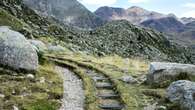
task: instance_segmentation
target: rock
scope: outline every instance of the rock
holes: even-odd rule
[[[24,36],[18,32],[13,31],[11,30],[7,27],[2,27],[1,25],[0,30],[0,64],[6,66],[10,67],[16,70],[20,70],[20,69],[24,70],[31,71],[37,70],[38,66],[38,58],[36,50],[33,47],[28,41],[29,40],[26,40]]]
[[[145,108],[144,106],[144,110],[155,110],[157,103],[155,103],[151,105],[147,105]]]
[[[32,45],[36,47],[35,49],[39,52],[43,52],[43,51],[47,50],[47,46],[41,41],[37,40],[29,40],[29,41]]]
[[[165,106],[158,106],[157,105],[156,110],[167,110],[167,107]]]
[[[168,109],[164,106],[159,106],[158,103],[153,103],[155,104],[150,104],[145,107],[144,106],[144,110],[166,110]]]
[[[193,79],[195,75],[195,65],[185,64],[173,63],[157,62],[152,62],[150,65],[149,74],[147,76],[147,83],[151,84],[153,86],[157,86],[164,87],[168,86],[171,82],[179,80],[183,80],[187,79],[189,80],[193,80]]]
[[[32,74],[28,74],[26,77],[29,79],[34,79],[36,77]]]
[[[132,83],[130,84],[134,83],[133,84],[138,82],[136,79],[131,76],[124,76],[121,78],[119,79],[126,83]]]
[[[181,110],[195,110],[195,82],[193,82],[185,80],[182,80],[174,82],[168,87],[167,91],[167,95],[166,96],[171,102],[175,104],[181,108]]]
[[[40,78],[40,83],[45,83],[45,80],[47,80],[43,77]]]
[[[147,79],[146,75],[143,73],[144,75],[139,76],[137,79],[140,83],[145,83]]]
[[[13,110],[19,110],[19,108],[18,107],[14,105],[13,108]]]
[[[0,94],[0,98],[4,98],[6,96],[4,94]]]
[[[53,46],[55,45],[52,45],[48,46],[48,51],[53,52],[61,52],[65,51],[65,48],[59,45]]]

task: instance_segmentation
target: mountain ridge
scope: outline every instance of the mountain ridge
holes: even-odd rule
[[[25,4],[40,14],[40,15],[51,18],[52,17],[58,20],[62,23],[73,26],[81,28],[94,28],[102,25],[104,22],[103,20],[91,12],[80,3],[76,0],[54,0],[56,1],[50,0],[24,0],[24,4]]]
[[[149,11],[140,7],[134,6],[131,7],[127,9],[121,8],[109,7],[103,6],[105,7],[101,7],[94,12],[95,14],[108,21],[121,20],[126,20],[136,25],[138,25],[147,28],[151,28],[157,31],[162,32],[170,37],[170,39],[172,39],[180,42],[181,43],[180,41],[185,44],[189,46],[193,45],[194,39],[194,33],[192,29],[193,26],[195,27],[194,25],[189,27],[188,25],[191,23],[193,23],[195,19],[193,18],[185,18],[187,17],[179,18],[173,14],[169,14],[167,15],[152,11]],[[192,43],[188,43],[191,42],[193,42]]]
[[[131,22],[131,23],[135,24],[139,24],[144,21],[152,19],[157,19],[169,16],[170,15],[165,15],[157,12],[151,11],[149,11],[140,7],[136,6],[132,6],[132,7],[126,9],[122,8],[109,7],[105,6],[103,7],[101,7],[97,9],[94,13],[102,18],[108,18],[105,20],[109,21],[114,20],[124,20],[124,19]],[[114,19],[114,17],[116,17],[119,19]],[[117,10],[121,10],[122,11],[117,11]],[[111,12],[108,11],[110,10]],[[108,13],[105,13],[106,12]],[[123,13],[120,13],[121,12]]]

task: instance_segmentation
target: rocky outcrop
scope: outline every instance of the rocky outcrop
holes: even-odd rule
[[[20,70],[20,69],[24,70],[33,71],[37,69],[38,67],[38,57],[36,51],[30,43],[25,38],[23,35],[17,32],[11,30],[7,27],[0,27],[0,64],[6,66],[10,67],[16,70]]]
[[[195,110],[195,83],[193,82],[192,82],[185,80],[182,80],[174,82],[168,87],[167,92],[167,98],[173,103],[177,106],[181,108],[181,110]]]
[[[195,80],[193,79],[195,76],[195,65],[185,64],[172,63],[158,62],[152,62],[150,65],[149,73],[147,77],[147,82],[152,85],[154,86],[158,86],[163,87],[168,85],[172,82],[178,80],[188,79],[189,80]]]
[[[58,20],[62,23],[66,24],[71,25],[82,28],[94,28],[98,26],[102,25],[103,21],[101,19],[91,12],[76,0],[39,0],[24,0],[24,4],[25,4],[33,9],[37,12],[42,15],[50,18],[54,18]]]

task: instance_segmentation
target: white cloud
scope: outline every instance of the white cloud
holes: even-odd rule
[[[84,4],[92,5],[103,6],[108,6],[113,4],[117,2],[117,0],[77,0],[80,2]]]
[[[191,8],[195,8],[195,3],[187,3],[183,5],[184,7]]]
[[[195,9],[194,11],[184,12],[186,13],[182,14],[182,17],[194,17],[195,19]]]
[[[145,3],[149,1],[150,0],[128,0],[129,3],[135,3],[133,4],[140,3]]]

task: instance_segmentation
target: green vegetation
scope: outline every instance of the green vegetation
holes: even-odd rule
[[[24,28],[28,28],[28,25],[21,21],[15,17],[8,13],[4,10],[1,8],[0,9],[0,26],[9,26],[13,28],[13,29],[18,31],[24,29]]]
[[[13,106],[16,106],[23,110],[55,110],[60,107],[60,99],[62,98],[63,94],[63,82],[56,72],[53,71],[54,67],[51,63],[47,62],[47,64],[40,65],[40,67],[38,71],[34,74],[34,78],[26,76],[30,73],[17,73],[13,71],[9,70],[7,70],[4,68],[0,68],[0,84],[1,82],[0,89],[0,94],[2,94],[2,97],[0,97],[0,109],[5,110],[9,110],[13,108]]]
[[[49,57],[57,58],[56,61],[59,62],[66,64],[73,65],[77,65],[77,67],[75,67],[79,70],[83,68],[81,67],[89,68],[96,71],[100,72],[109,77],[114,83],[117,90],[120,94],[122,96],[122,100],[127,106],[127,110],[141,110],[146,106],[149,104],[152,104],[159,100],[164,104],[164,100],[165,90],[161,88],[157,89],[153,89],[149,86],[145,85],[144,82],[137,84],[127,84],[119,80],[119,78],[125,75],[131,75],[141,81],[143,76],[147,73],[148,67],[148,62],[150,61],[146,61],[138,58],[131,59],[133,58],[127,58],[125,59],[116,55],[115,56],[99,57],[101,58],[90,56],[92,55],[86,55],[78,53],[74,53],[68,54],[70,53],[66,53],[64,54],[46,55]],[[86,85],[89,84],[93,87],[93,86],[91,82],[87,82]],[[92,95],[96,91],[90,91]],[[77,73],[78,75],[78,72],[74,72]],[[84,76],[87,77],[87,76],[88,75]],[[83,76],[85,75],[84,73]],[[92,109],[95,110],[97,109]]]
[[[97,105],[97,101],[95,91],[95,89],[93,84],[93,80],[86,74],[85,73],[83,69],[79,67],[75,64],[65,61],[55,60],[56,64],[66,67],[67,67],[77,75],[83,80],[83,84],[85,91],[85,105],[86,103],[85,109],[88,110],[98,110]]]

